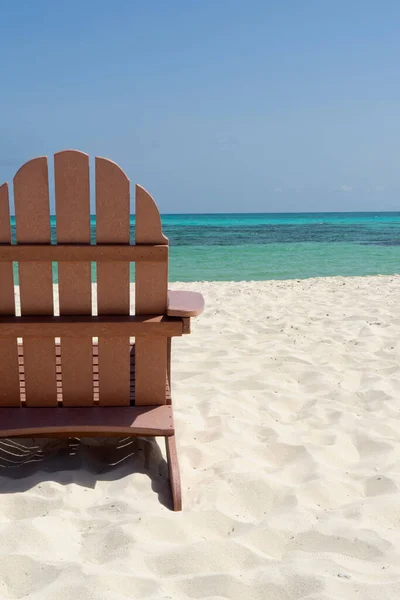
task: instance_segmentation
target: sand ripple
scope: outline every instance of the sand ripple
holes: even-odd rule
[[[400,403],[400,277],[337,278],[282,282],[173,284],[176,289],[198,289],[205,295],[207,312],[193,323],[193,335],[174,341],[174,396],[185,507],[181,514],[171,513],[165,459],[162,447],[143,439],[100,445],[84,440],[62,444],[40,440],[12,441],[0,443],[0,598],[49,599],[134,599],[331,600],[392,600],[400,598]]]

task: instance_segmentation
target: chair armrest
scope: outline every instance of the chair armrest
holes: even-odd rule
[[[167,316],[192,317],[200,315],[204,309],[204,298],[199,292],[179,291],[174,291],[168,290],[168,301]]]

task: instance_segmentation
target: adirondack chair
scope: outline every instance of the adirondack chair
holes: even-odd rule
[[[204,308],[202,296],[196,293],[168,291],[168,239],[163,235],[159,212],[151,196],[141,186],[136,186],[136,245],[130,244],[130,190],[128,178],[116,164],[104,158],[95,158],[96,244],[90,242],[89,156],[77,151],[63,151],[54,156],[54,170],[57,244],[51,243],[48,167],[47,157],[36,158],[23,165],[14,178],[14,197],[17,244],[11,242],[9,195],[7,184],[0,186],[0,437],[164,436],[174,510],[181,510],[181,491],[170,390],[171,378],[171,338],[190,332],[190,317],[200,314]],[[136,263],[135,286],[135,315],[130,314],[129,270],[131,261]],[[16,314],[12,260],[18,263],[21,315]],[[97,264],[97,315],[92,312],[91,262]],[[59,311],[54,309],[52,263],[58,264],[58,287]]]

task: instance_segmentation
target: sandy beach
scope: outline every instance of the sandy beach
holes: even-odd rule
[[[31,459],[25,466],[0,469],[0,598],[43,600],[201,599],[264,600],[392,600],[400,598],[400,275],[233,283],[210,282],[171,284],[170,288],[202,291],[206,302],[206,312],[192,323],[192,334],[173,341],[173,395],[185,510],[181,513],[171,512],[164,446],[143,439],[106,446],[85,439],[80,446],[28,441],[22,445],[1,441],[0,465]]]

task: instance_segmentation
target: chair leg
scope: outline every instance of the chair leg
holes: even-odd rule
[[[173,503],[173,511],[182,511],[182,504],[181,485],[179,467],[176,445],[175,436],[165,437],[166,449],[169,474]]]
[[[167,392],[166,404],[170,405],[171,403],[172,390],[171,387],[171,348],[172,340],[169,336],[169,338],[167,338],[167,378],[169,391],[169,395]]]

